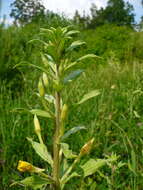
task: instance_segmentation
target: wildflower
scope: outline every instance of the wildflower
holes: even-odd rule
[[[21,172],[33,172],[38,173],[44,171],[44,169],[38,168],[29,163],[25,161],[21,161],[21,159],[18,164],[18,165],[17,169]]]

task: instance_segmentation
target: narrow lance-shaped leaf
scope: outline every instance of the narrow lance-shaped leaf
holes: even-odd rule
[[[50,103],[54,103],[55,101],[55,100],[54,96],[47,94],[45,94],[45,98],[44,96],[45,100],[46,100]]]
[[[54,72],[56,72],[56,69],[54,68],[56,68],[53,60],[51,56],[47,54],[41,54],[41,56],[43,63],[45,66],[49,66],[52,70]]]
[[[40,28],[40,32],[50,33],[50,34],[54,35],[54,32],[52,30],[43,28]]]
[[[35,115],[48,118],[52,118],[52,116],[46,111],[38,109],[34,109],[30,110],[23,108],[17,108],[12,110],[14,111],[12,112],[17,112],[30,113],[34,115],[37,114]],[[40,96],[38,93],[36,94],[39,96]]]
[[[83,126],[76,126],[78,127],[74,127],[67,131],[61,138],[62,142],[63,141],[69,137],[70,135],[74,134],[79,131],[81,130],[85,130],[86,128]]]
[[[97,56],[94,54],[89,54],[85,55],[77,59],[75,62],[80,62],[86,60],[84,59],[93,58],[102,58],[98,56]]]
[[[81,41],[77,40],[79,41],[75,41],[66,49],[67,53],[69,51],[71,51],[76,48],[86,44],[85,42]]]
[[[47,46],[48,46],[48,44],[42,40],[38,39],[33,39],[31,40],[27,43],[39,42]]]
[[[35,175],[33,176],[28,177],[18,183],[25,185],[24,186],[33,188],[34,190],[41,189],[44,185],[51,184],[51,181],[50,181],[45,178]]]
[[[18,67],[22,65],[31,66],[39,70],[44,72],[49,75],[50,75],[52,74],[43,67],[32,64],[26,61],[24,61],[20,62],[20,63],[15,65],[13,68],[14,68]]]
[[[72,30],[68,32],[67,31],[66,36],[70,36],[75,34],[79,34],[81,32],[74,30]]]
[[[88,54],[79,58],[73,62],[67,65],[65,69],[65,71],[66,71],[76,68],[80,68],[84,66],[84,63],[83,65],[79,64],[81,63],[85,60],[89,58],[102,58],[93,54]]]
[[[79,70],[72,71],[70,74],[63,79],[63,83],[65,84],[69,82],[70,82],[75,79],[81,75],[81,72],[82,74],[84,70],[79,69]]]
[[[50,154],[47,150],[47,148],[44,144],[38,143],[34,141],[30,138],[27,138],[28,140],[32,145],[37,154],[44,160],[48,162],[51,166],[53,166],[53,162],[52,158]]]
[[[36,114],[38,116],[49,118],[53,118],[52,117],[47,111],[45,111],[38,109],[33,109],[29,111],[31,113],[35,115]]]
[[[99,95],[100,93],[100,91],[98,90],[94,90],[84,95],[83,98],[76,104],[81,104],[90,99],[94,97]]]

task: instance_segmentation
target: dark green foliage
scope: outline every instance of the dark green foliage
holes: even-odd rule
[[[133,11],[134,10],[132,5],[127,2],[126,4],[123,0],[109,0],[107,4],[107,6],[103,12],[103,17],[105,21],[102,22],[107,23],[108,23],[120,25],[129,25],[133,24],[134,20],[134,16]]]
[[[134,9],[132,5],[128,2],[126,3],[122,0],[108,0],[107,5],[104,9],[102,6],[99,10],[96,5],[97,4],[92,3],[91,5],[90,12],[90,16],[82,15],[84,16],[79,15],[78,11],[75,12],[74,18],[74,22],[80,26],[84,27],[82,28],[87,28],[94,29],[98,27],[99,26],[106,24],[113,24],[119,26],[129,26],[131,27],[134,23]]]
[[[112,25],[104,25],[100,27],[99,27],[95,30],[86,30],[83,34],[85,40],[88,44],[88,52],[93,53],[97,55],[102,56],[103,59],[101,59],[102,62],[106,62],[109,60],[113,59],[119,61],[124,61],[122,62],[129,61],[130,58],[131,60],[132,48],[132,35],[133,37],[135,33],[131,28],[124,26],[124,27]],[[138,36],[138,32],[136,35]],[[93,44],[93,40],[94,38],[94,42]]]
[[[44,11],[45,11],[45,7],[42,5],[41,0],[16,0],[11,4],[12,8],[10,16],[14,18],[15,19],[15,23],[26,24],[26,23],[30,23],[32,21],[37,21],[42,20],[45,14]]]

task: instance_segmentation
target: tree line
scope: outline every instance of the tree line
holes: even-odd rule
[[[76,10],[74,15],[72,21],[83,28],[89,28],[93,29],[99,26],[106,24],[115,24],[119,26],[125,26],[125,25],[129,26],[133,26],[135,23],[135,18],[134,7],[128,2],[124,2],[124,0],[108,0],[107,5],[104,9],[102,6],[99,10],[96,5],[96,4],[92,3],[91,6],[90,11],[88,15],[85,14],[81,15],[79,14],[78,10]],[[39,23],[47,21],[52,17],[61,17],[57,14],[52,12],[53,11],[46,10],[46,9],[40,0],[34,1],[36,0],[15,0],[11,5],[11,11],[10,16],[14,19],[14,23],[17,24],[24,25],[28,23],[35,22]],[[143,1],[141,1],[141,5],[143,5]],[[143,17],[142,16],[141,21],[142,22],[143,21]]]

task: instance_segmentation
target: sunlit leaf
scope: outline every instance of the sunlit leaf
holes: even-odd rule
[[[52,158],[50,154],[47,150],[47,148],[44,144],[38,143],[34,141],[30,138],[27,138],[28,140],[32,145],[37,154],[44,160],[50,164],[52,166],[53,166],[53,162]]]
[[[49,33],[53,35],[54,34],[52,30],[43,28],[40,28],[40,32],[42,32]]]
[[[104,159],[99,159],[97,160],[91,159],[89,160],[83,165],[80,167],[83,169],[84,173],[84,177],[86,177],[95,173],[95,171],[96,173],[98,169],[105,165],[107,161]]]
[[[46,111],[45,111],[38,109],[33,109],[29,111],[31,112],[29,113],[35,114],[33,115],[37,114],[35,115],[48,118],[51,118],[51,115]]]
[[[67,53],[69,51],[71,51],[76,48],[86,44],[85,42],[81,41],[77,40],[79,41],[75,41],[66,49]]]
[[[81,104],[86,101],[94,97],[99,95],[100,93],[100,91],[98,90],[94,90],[84,95],[83,98],[76,104]]]
[[[76,62],[80,62],[86,59],[91,58],[102,58],[93,54],[88,54],[86,55],[85,55],[77,59]]]
[[[80,32],[76,30],[72,30],[68,32],[67,31],[66,36],[70,36],[75,34],[79,34]]]

